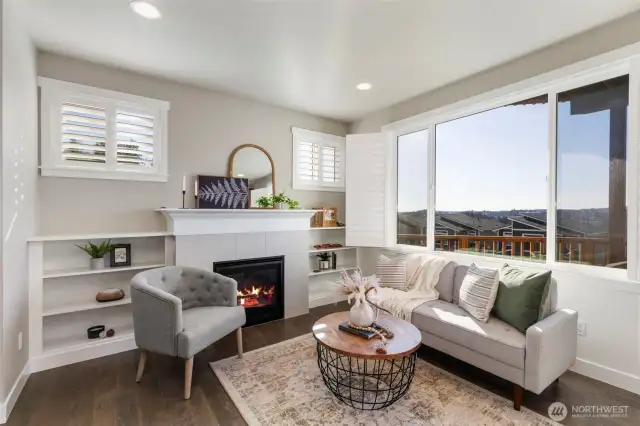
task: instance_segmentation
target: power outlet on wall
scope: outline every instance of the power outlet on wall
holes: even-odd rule
[[[580,336],[586,336],[587,328],[587,324],[583,322],[579,322],[577,326],[577,334]]]
[[[19,332],[18,335],[18,350],[21,351],[23,346],[23,339],[22,332]]]

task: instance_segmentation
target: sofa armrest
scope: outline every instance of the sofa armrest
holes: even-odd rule
[[[174,356],[178,355],[177,336],[183,329],[182,320],[182,301],[178,297],[147,284],[137,276],[132,279],[131,292],[133,311],[135,342],[139,348],[158,353]]]
[[[525,373],[525,388],[530,391],[539,394],[555,380],[573,365],[576,359],[577,345],[577,325],[578,315],[576,311],[566,309],[562,309],[535,324],[527,329],[526,334]]]

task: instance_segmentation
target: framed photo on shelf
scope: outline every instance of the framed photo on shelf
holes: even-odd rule
[[[117,244],[112,246],[110,253],[110,267],[120,267],[131,266],[131,244]]]
[[[312,227],[333,227],[337,226],[337,207],[318,207],[313,210],[321,210],[312,217]]]

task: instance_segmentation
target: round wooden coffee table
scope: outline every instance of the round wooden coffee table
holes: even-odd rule
[[[323,317],[314,324],[313,333],[317,343],[317,362],[325,384],[338,399],[356,409],[375,410],[388,407],[399,399],[408,391],[414,375],[416,352],[421,344],[421,336],[419,330],[412,324],[399,318],[386,314],[379,317],[378,323],[386,326],[394,333],[394,337],[387,340],[386,354],[377,353],[373,344],[379,340],[375,338],[368,340],[338,329],[339,325],[348,320],[348,312],[338,312]]]

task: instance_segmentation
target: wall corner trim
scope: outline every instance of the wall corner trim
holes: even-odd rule
[[[0,424],[6,423],[19,397],[31,374],[30,367],[30,362],[28,361],[13,385],[5,400],[0,403]]]
[[[640,377],[602,365],[598,364],[594,362],[578,358],[570,370],[574,372],[611,385],[628,391],[636,394],[640,394]]]

